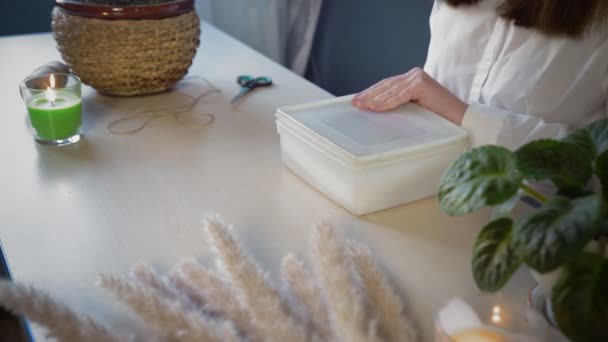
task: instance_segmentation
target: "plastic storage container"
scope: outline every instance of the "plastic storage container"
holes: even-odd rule
[[[409,104],[389,113],[376,113],[359,110],[351,105],[352,95],[339,98],[307,104],[279,108],[276,114],[278,131],[280,136],[283,163],[290,169],[318,190],[354,214],[361,215],[394,207],[435,195],[443,171],[466,149],[468,133],[447,120],[414,104]]]

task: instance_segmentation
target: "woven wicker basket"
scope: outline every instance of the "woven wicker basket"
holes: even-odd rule
[[[52,14],[52,25],[58,48],[63,58],[73,71],[86,84],[105,94],[125,96],[155,93],[169,89],[185,76],[199,45],[200,25],[199,18],[193,9],[186,13],[161,19],[143,20],[106,20],[74,15],[59,7],[55,7]]]

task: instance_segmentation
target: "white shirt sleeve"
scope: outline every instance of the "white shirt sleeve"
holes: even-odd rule
[[[496,145],[500,145],[513,150],[533,140],[545,138],[560,138],[566,135],[568,131],[568,127],[566,125],[554,123],[546,123],[540,118],[529,115],[511,112],[481,104],[476,103],[469,105],[464,115],[461,126],[470,133],[470,147],[476,147],[489,144]]]

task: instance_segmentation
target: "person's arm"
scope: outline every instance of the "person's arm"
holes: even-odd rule
[[[568,127],[561,124],[549,124],[534,116],[506,111],[481,104],[467,104],[454,95],[420,68],[415,68],[408,73],[390,78],[382,81],[359,94],[353,100],[353,104],[362,109],[381,112],[390,110],[409,102],[413,102],[461,126],[471,134],[471,147],[494,144],[514,149],[532,140],[543,138],[557,138],[567,134]]]

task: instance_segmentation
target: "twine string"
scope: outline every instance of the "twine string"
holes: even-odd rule
[[[197,76],[185,78],[180,84],[184,84],[193,81],[199,81],[210,89],[203,92],[197,96],[193,96],[184,92],[176,91],[170,93],[181,96],[187,99],[188,103],[181,105],[170,106],[155,108],[139,108],[134,110],[128,111],[129,116],[112,121],[107,126],[108,131],[113,134],[120,135],[126,135],[136,133],[142,130],[150,123],[158,119],[169,117],[173,117],[177,123],[184,126],[199,127],[204,127],[209,125],[215,121],[215,116],[210,113],[193,113],[194,107],[202,100],[212,94],[222,92],[209,81],[203,77]],[[125,126],[133,122],[140,123],[133,128],[125,128]]]

